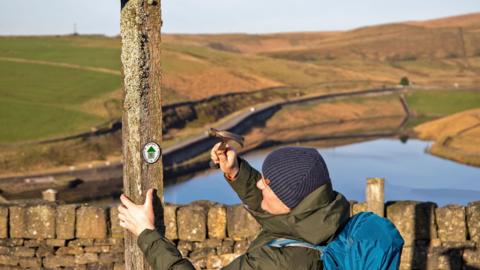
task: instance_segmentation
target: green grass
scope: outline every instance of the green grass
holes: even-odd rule
[[[430,116],[420,116],[418,117],[411,117],[407,122],[405,128],[408,129],[412,129],[417,126],[426,122],[436,120],[434,119],[438,119],[438,117]]]
[[[107,120],[81,110],[81,104],[120,87],[120,76],[74,69],[34,64],[8,62],[0,60],[0,143],[5,143],[26,140],[35,140],[87,131],[92,127]]]
[[[80,132],[87,131],[91,127],[96,125],[104,119],[78,111],[68,109],[54,106],[23,102],[0,99],[0,143],[7,143],[33,140],[37,140]]]
[[[25,101],[35,103],[61,105],[63,106],[79,104],[106,93],[119,88],[121,81],[120,76],[81,70],[44,65],[21,63],[17,63],[0,60],[0,98],[4,99]]]
[[[65,63],[85,66],[107,68],[116,70],[120,70],[121,65],[120,58],[120,47],[113,46],[117,41],[119,46],[120,44],[119,40],[111,39],[112,45],[108,46],[105,44],[108,39],[104,37],[2,37],[0,40],[0,57],[11,57],[32,60],[36,60]]]
[[[432,90],[430,91],[417,91],[406,93],[406,99],[409,107],[420,115],[425,115],[444,116],[466,110],[480,107],[480,91],[458,90],[436,91]]]

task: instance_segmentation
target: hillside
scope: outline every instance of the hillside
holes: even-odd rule
[[[261,35],[233,34],[205,35],[183,35],[167,34],[163,35],[162,60],[164,75],[162,95],[164,104],[205,98],[214,95],[235,92],[249,92],[283,86],[288,91],[305,94],[357,89],[396,84],[402,76],[407,76],[414,84],[466,88],[478,85],[480,72],[480,13],[422,22],[407,22],[366,27],[340,32],[320,32],[284,33]],[[105,124],[121,116],[121,86],[120,39],[97,36],[51,36],[47,37],[0,37],[0,127],[0,144],[37,140],[63,136],[89,130]]]
[[[430,147],[429,151],[433,154],[446,158],[473,165],[480,166],[480,109],[473,109],[455,114],[419,125],[414,129],[420,138],[428,140],[435,140],[434,144]]]
[[[358,28],[343,32],[297,33],[291,33],[264,35],[167,35],[165,41],[188,44],[249,55],[261,55],[273,58],[289,60],[299,63],[309,64],[317,68],[330,69],[351,80],[366,80],[392,82],[396,82],[399,76],[406,75],[418,84],[451,84],[455,82],[461,85],[470,85],[478,83],[478,76],[480,68],[480,13],[446,18],[431,21],[398,23]]]

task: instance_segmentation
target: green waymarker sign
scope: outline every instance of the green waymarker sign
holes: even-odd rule
[[[144,161],[145,161],[150,164],[152,164],[156,162],[159,158],[161,153],[159,145],[154,142],[148,142],[143,148],[143,155]]]
[[[152,159],[155,157],[155,153],[157,152],[152,146],[147,150],[149,158],[153,158]]]

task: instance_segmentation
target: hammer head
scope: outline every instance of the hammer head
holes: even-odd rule
[[[222,130],[218,130],[213,128],[209,128],[208,135],[212,137],[216,137],[220,139],[223,143],[223,147],[226,143],[235,142],[239,144],[242,148],[244,145],[244,138],[241,136],[237,134],[230,132]]]

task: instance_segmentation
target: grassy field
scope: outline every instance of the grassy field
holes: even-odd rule
[[[432,90],[428,91],[420,91],[410,92],[406,94],[406,99],[410,109],[414,111],[419,117],[438,117],[447,115],[470,109],[480,107],[480,91],[456,90],[447,90],[437,91]]]
[[[104,117],[100,117],[93,112],[82,108],[83,104],[102,95],[118,88],[120,83],[119,76],[94,72],[36,64],[7,62],[0,60],[0,116],[0,143],[4,143],[37,140],[83,132],[108,120]]]
[[[121,65],[120,58],[120,40],[98,36],[83,36],[75,37],[62,36],[60,37],[4,37],[0,38],[0,57],[7,57],[54,62],[74,64],[76,65],[106,68],[116,70],[120,70]]]

